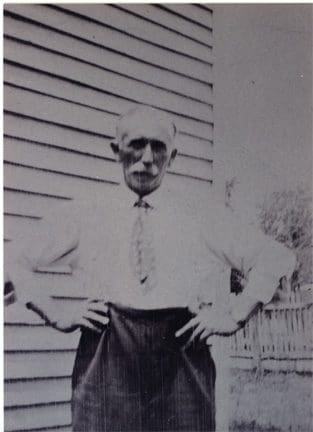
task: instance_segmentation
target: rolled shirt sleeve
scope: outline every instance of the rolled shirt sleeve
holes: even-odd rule
[[[224,206],[216,206],[211,212],[210,216],[207,218],[206,229],[203,236],[208,252],[213,255],[227,268],[234,268],[242,272],[246,280],[244,293],[257,302],[268,303],[272,299],[281,277],[286,276],[290,278],[296,263],[296,258],[292,251],[265,234],[259,229],[245,222]]]
[[[248,283],[246,287],[247,293],[250,298],[254,298],[259,301],[265,304],[271,301],[281,277],[286,276],[289,280],[295,268],[296,261],[296,257],[288,248],[277,242],[267,237],[267,244],[262,249],[259,255],[258,255],[256,263],[249,273],[248,278]]]

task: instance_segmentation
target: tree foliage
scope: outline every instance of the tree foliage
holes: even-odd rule
[[[297,265],[293,277],[293,282],[300,285],[312,282],[312,200],[311,191],[300,188],[296,188],[295,190],[281,191],[274,192],[268,199],[266,199],[260,207],[259,218],[261,227],[265,234],[270,235],[290,248],[295,252],[297,259]]]

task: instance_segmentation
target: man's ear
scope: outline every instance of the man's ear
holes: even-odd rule
[[[117,143],[113,142],[110,143],[111,147],[111,148],[114,154],[117,161],[119,162],[120,160],[120,156],[119,145]]]
[[[176,148],[172,150],[168,165],[169,166],[171,165],[175,158],[177,154],[177,150]]]

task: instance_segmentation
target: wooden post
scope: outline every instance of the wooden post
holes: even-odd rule
[[[258,310],[258,312],[253,319],[252,333],[252,337],[253,359],[253,365],[256,370],[256,378],[258,379],[262,376],[263,372],[262,365],[262,353],[260,335],[260,327],[261,323],[260,321],[262,312]]]

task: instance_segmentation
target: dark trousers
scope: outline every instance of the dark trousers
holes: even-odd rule
[[[215,367],[207,346],[199,340],[188,345],[189,333],[176,339],[175,332],[191,319],[192,315],[187,308],[173,308],[153,310],[139,310],[108,303],[110,323],[100,335],[87,330],[83,330],[77,354],[73,374],[73,396],[72,400],[73,430],[82,432],[145,431],[215,431]]]

